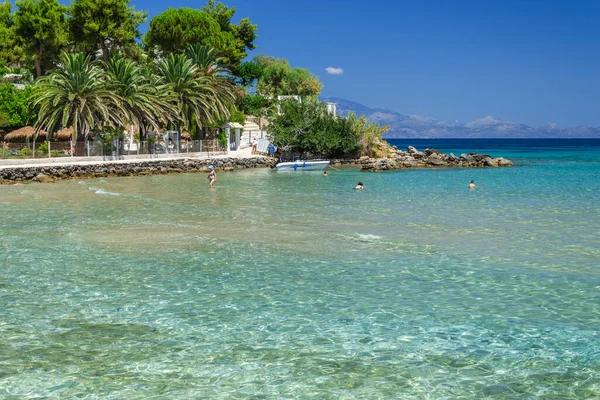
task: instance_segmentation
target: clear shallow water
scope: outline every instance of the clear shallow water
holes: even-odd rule
[[[331,170],[328,179],[317,173],[278,173],[267,169],[219,173],[218,188],[209,191],[204,173],[0,186],[0,233],[0,398],[226,398],[328,398],[332,399],[401,398],[599,398],[600,394],[600,146],[579,149],[563,144],[539,150],[497,146],[486,152],[511,158],[520,166],[508,169],[415,170],[365,174],[354,170]],[[481,150],[469,142],[453,143],[456,153]],[[351,190],[359,179],[366,184],[363,193]],[[471,178],[476,180],[478,190],[465,189]],[[431,142],[417,147],[447,148]]]

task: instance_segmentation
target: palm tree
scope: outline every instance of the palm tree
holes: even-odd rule
[[[123,125],[124,115],[121,106],[122,102],[118,95],[111,91],[106,83],[106,78],[103,71],[91,63],[90,55],[78,54],[70,54],[65,52],[61,55],[60,66],[47,75],[40,78],[35,82],[32,95],[32,107],[39,107],[38,118],[35,127],[50,132],[62,127],[73,126],[71,145],[73,149],[78,136],[82,134],[86,137],[91,130],[105,126],[116,126]]]
[[[176,55],[172,54],[165,58],[159,61],[157,67],[160,78],[159,82],[169,89],[173,96],[179,113],[176,124],[179,131],[181,131],[182,126],[188,129],[197,124],[216,121],[213,111],[213,106],[211,103],[214,91],[208,79],[198,75],[198,70],[191,60],[184,55]]]
[[[148,126],[157,132],[175,117],[176,110],[169,98],[169,92],[165,86],[158,83],[158,77],[143,68],[133,61],[115,55],[107,62],[100,63],[109,79],[110,88],[122,99],[123,108],[128,117],[128,121],[137,123],[142,138]]]
[[[186,49],[186,54],[192,61],[197,69],[196,75],[207,80],[213,90],[211,100],[211,104],[214,117],[217,121],[225,121],[230,117],[231,111],[235,105],[236,95],[236,88],[232,78],[231,70],[223,66],[223,58],[218,56],[217,52],[213,48],[199,44],[189,45]]]

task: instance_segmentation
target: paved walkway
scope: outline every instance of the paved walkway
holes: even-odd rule
[[[108,159],[108,157],[67,157],[51,158],[29,159],[16,159],[0,160],[0,169],[28,168],[32,167],[49,166],[84,165],[121,164],[155,161],[178,159],[211,159],[234,158],[242,158],[267,157],[263,155],[251,155],[251,148],[247,147],[234,153],[226,154],[210,154],[205,152],[197,153],[160,154],[156,155],[124,156],[120,159]]]

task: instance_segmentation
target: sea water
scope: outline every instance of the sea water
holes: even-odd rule
[[[513,159],[516,167],[492,169],[424,169],[365,174],[355,169],[330,169],[328,178],[317,172],[279,173],[268,168],[220,173],[214,189],[209,189],[204,173],[64,181],[56,183],[0,186],[0,398],[173,399],[321,399],[600,398],[600,141],[394,141],[393,145],[437,148],[454,154],[477,151]],[[366,186],[361,192],[352,189],[359,180]],[[476,190],[466,188],[474,178]]]

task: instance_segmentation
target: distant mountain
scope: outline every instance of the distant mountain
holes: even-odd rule
[[[326,97],[321,100],[336,102],[338,114],[343,115],[353,112],[359,115],[366,115],[369,120],[382,125],[387,125],[391,128],[383,137],[388,138],[600,138],[600,127],[593,127],[581,126],[569,128],[562,128],[550,123],[541,127],[535,127],[496,119],[490,116],[466,123],[458,121],[444,121],[433,118],[416,115],[407,115],[386,109],[369,107],[353,101],[331,97]]]

